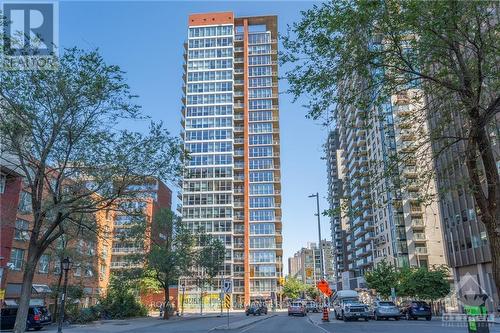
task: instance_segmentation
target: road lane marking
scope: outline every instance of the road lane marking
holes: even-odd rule
[[[330,333],[329,331],[322,327],[321,327],[308,316],[307,315],[308,321],[309,323],[314,326],[323,331],[323,332]]]

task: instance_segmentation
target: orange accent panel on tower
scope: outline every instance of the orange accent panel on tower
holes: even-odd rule
[[[246,306],[250,304],[250,260],[249,256],[250,240],[249,235],[250,231],[249,224],[249,217],[250,213],[249,208],[250,204],[249,199],[249,121],[248,92],[248,20],[244,19],[243,24],[244,28],[243,45],[244,68],[243,72],[244,76],[243,85],[244,94],[243,92],[244,102],[243,106],[244,114],[244,191],[244,286],[244,302]]]
[[[213,13],[193,14],[189,16],[188,21],[188,26],[203,26],[207,25],[228,24],[234,24],[234,16],[233,12],[221,12],[219,13]]]

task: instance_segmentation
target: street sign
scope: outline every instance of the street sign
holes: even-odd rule
[[[223,283],[223,292],[227,294],[230,293],[232,293],[232,280],[224,280]]]
[[[226,294],[224,298],[224,307],[227,309],[229,309],[231,304],[231,298],[230,294]]]
[[[329,297],[330,296],[331,296],[333,292],[332,291],[327,281],[323,280],[318,281],[317,284],[318,289],[325,295]]]

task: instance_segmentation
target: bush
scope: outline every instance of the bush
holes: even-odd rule
[[[116,319],[145,316],[147,315],[147,310],[136,298],[131,287],[122,281],[118,281],[114,277],[110,282],[106,297],[100,301],[101,315],[107,318]]]
[[[97,306],[91,306],[91,307],[79,309],[76,307],[71,308],[67,313],[68,319],[71,323],[82,324],[88,323],[96,321],[100,318],[100,308]]]

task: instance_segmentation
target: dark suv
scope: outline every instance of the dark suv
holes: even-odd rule
[[[404,301],[401,307],[401,314],[408,320],[422,318],[424,318],[429,321],[432,319],[432,315],[430,306],[426,302],[422,301]]]
[[[48,310],[45,306],[30,306],[29,308],[26,328],[28,329],[41,330],[45,326],[50,324],[52,320],[51,316]],[[1,309],[0,322],[0,329],[4,330],[13,328],[15,323],[18,307],[7,307]]]

